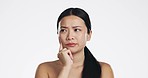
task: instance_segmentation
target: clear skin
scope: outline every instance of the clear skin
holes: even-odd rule
[[[64,17],[61,21],[60,23],[59,38],[60,46],[60,50],[62,50],[62,52],[58,53],[60,54],[64,52],[63,51],[63,49],[65,53],[67,50],[67,54],[70,56],[69,60],[67,56],[67,59],[64,60],[67,60],[66,64],[67,65],[69,66],[71,64],[67,64],[67,63],[71,63],[76,62],[74,61],[78,59],[74,57],[77,57],[79,55],[83,55],[81,56],[84,60],[84,48],[86,44],[86,42],[90,40],[91,34],[92,33],[88,34],[87,33],[87,29],[84,22],[81,18],[74,16],[66,16],[68,17]],[[67,45],[65,45],[69,43],[75,43],[76,45],[72,47]]]
[[[90,40],[91,38],[92,31],[91,30],[89,34],[87,33],[87,29],[83,20],[80,18],[76,16],[70,15],[72,16],[67,16],[61,19],[60,23],[59,24],[59,41],[60,45],[58,54],[57,55],[59,59],[59,60],[54,61],[50,62],[46,62],[39,65],[36,72],[35,78],[81,78],[81,73],[83,69],[84,57],[84,48],[86,44],[86,42]],[[102,62],[100,63],[102,71],[101,78],[114,78],[112,70],[109,64]],[[70,44],[73,43],[75,44]]]

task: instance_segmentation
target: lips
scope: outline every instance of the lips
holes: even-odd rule
[[[77,44],[75,43],[67,43],[66,46],[71,47],[73,47]]]

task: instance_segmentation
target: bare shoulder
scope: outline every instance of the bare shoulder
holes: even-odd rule
[[[49,76],[49,72],[51,75],[55,69],[56,66],[57,68],[58,63],[57,65],[58,61],[52,61],[50,62],[46,62],[39,64],[36,70],[35,78],[50,78]]]
[[[103,62],[99,62],[101,66],[102,73],[101,74],[101,78],[114,78],[113,71],[111,67],[108,63]]]
[[[58,62],[57,60],[55,61],[45,62],[38,65],[38,68],[41,68],[46,69],[51,68],[59,63]]]

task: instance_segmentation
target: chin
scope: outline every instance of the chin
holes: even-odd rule
[[[76,53],[77,51],[77,49],[72,47],[71,47],[66,48],[69,49],[72,53]]]
[[[72,51],[77,49],[76,48],[72,47],[68,47],[66,48]]]
[[[72,53],[73,54],[77,53],[82,50],[79,48],[74,48],[70,47],[68,48]]]

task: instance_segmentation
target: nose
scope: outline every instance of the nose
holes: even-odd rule
[[[74,40],[74,33],[71,31],[69,31],[67,35],[67,40]]]

